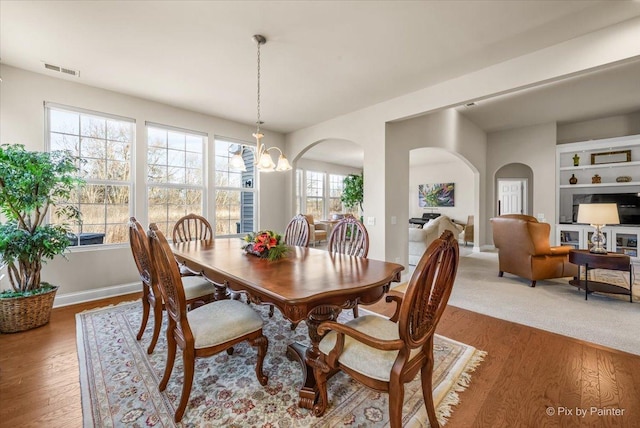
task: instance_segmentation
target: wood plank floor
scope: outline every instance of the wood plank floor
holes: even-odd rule
[[[447,427],[640,427],[640,357],[449,306],[438,327],[438,333],[487,351],[489,355],[473,375],[470,387],[460,394],[460,404],[456,406]],[[0,427],[82,427],[82,418],[79,379],[75,334],[75,313],[88,309],[135,299],[137,294],[55,309],[48,325],[32,331],[0,336]],[[382,303],[373,307],[376,311],[390,313],[392,306]],[[599,411],[608,415],[598,415]]]

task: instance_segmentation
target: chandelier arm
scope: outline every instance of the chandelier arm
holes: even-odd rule
[[[279,147],[275,146],[273,146],[269,148],[265,148],[264,151],[267,152],[271,150],[277,150],[280,154],[281,156],[285,156],[284,155],[282,151]]]

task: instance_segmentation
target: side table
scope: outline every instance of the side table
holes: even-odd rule
[[[602,292],[625,295],[629,295],[630,302],[632,302],[632,289],[633,285],[632,270],[632,264],[628,255],[616,253],[598,254],[589,252],[589,250],[582,250],[572,249],[569,253],[569,262],[578,265],[578,278],[570,281],[569,284],[585,290],[585,300],[587,300],[589,292]],[[629,289],[613,284],[590,280],[588,278],[588,271],[593,269],[605,269],[629,272]],[[581,279],[581,267],[584,266],[584,279]]]

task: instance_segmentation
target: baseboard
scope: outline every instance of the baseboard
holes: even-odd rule
[[[53,307],[61,307],[81,303],[112,297],[134,293],[141,291],[141,282],[136,282],[134,283],[112,286],[79,292],[57,294],[55,298]]]

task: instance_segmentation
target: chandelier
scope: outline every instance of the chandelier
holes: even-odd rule
[[[255,155],[254,164],[258,170],[262,172],[281,171],[287,171],[292,169],[291,165],[278,147],[273,147],[267,148],[265,144],[260,141],[264,136],[260,130],[261,121],[260,110],[260,46],[266,43],[266,38],[261,35],[254,35],[252,39],[257,46],[257,129],[253,136],[256,140],[256,146],[255,147],[241,145],[238,151],[232,157],[229,164],[231,169],[238,171],[246,171],[245,161],[242,156],[243,152],[246,148],[255,150]],[[277,165],[273,162],[272,156],[268,152],[272,150],[276,150],[280,153]]]

